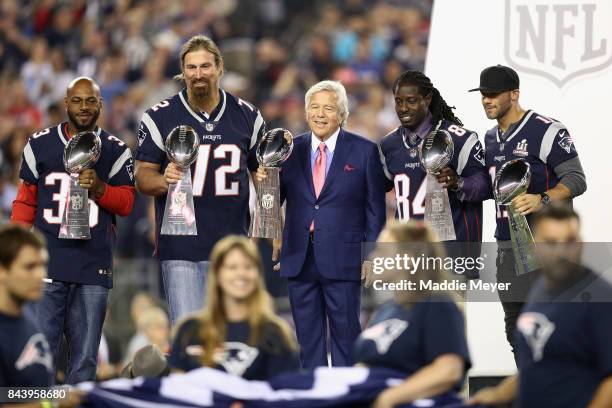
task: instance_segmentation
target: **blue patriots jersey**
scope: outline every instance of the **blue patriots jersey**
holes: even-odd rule
[[[444,354],[451,353],[463,357],[466,372],[471,365],[465,332],[463,316],[455,304],[449,299],[445,297],[433,298],[418,302],[412,308],[407,308],[393,301],[389,301],[380,307],[374,314],[367,327],[360,335],[355,343],[353,354],[355,363],[362,363],[370,367],[384,367],[401,371],[407,376],[430,364],[438,357]],[[461,384],[457,383],[455,389],[460,390]]]
[[[400,126],[394,131],[385,136],[380,143],[381,154],[386,176],[389,182],[388,189],[394,187],[397,205],[396,218],[402,221],[406,221],[410,219],[423,220],[425,211],[426,173],[420,164],[419,155],[420,140],[411,147],[409,140],[404,141],[404,129]],[[449,121],[443,120],[439,129],[446,130],[451,134],[454,145],[454,154],[449,166],[459,175],[465,177],[470,176],[478,172],[485,172],[483,148],[476,134]],[[458,193],[448,190],[449,198],[457,240],[459,242],[478,242],[482,240],[482,203],[460,201]]]
[[[398,385],[405,381],[405,376],[398,371],[381,368],[349,367],[321,367],[311,371],[288,373],[273,378],[268,381],[251,381],[210,368],[202,368],[183,374],[174,374],[160,379],[140,378],[131,380],[118,379],[100,383],[82,383],[76,387],[88,392],[86,406],[93,408],[186,407],[227,408],[238,400],[244,408],[329,408],[337,407],[369,408],[380,392],[391,386]],[[411,403],[397,405],[396,408],[415,408],[420,407],[443,408],[462,408],[467,407],[457,393],[449,392],[441,395],[418,399]]]
[[[37,205],[34,226],[43,233],[46,239],[50,257],[48,268],[48,277],[59,281],[112,287],[112,248],[115,236],[115,215],[97,205],[93,199],[89,199],[89,218],[91,240],[58,239],[60,225],[65,207],[70,178],[63,165],[63,154],[68,138],[66,134],[67,123],[65,122],[32,135],[24,149],[19,178],[30,184],[37,186]],[[127,145],[119,139],[98,127],[94,130],[102,141],[100,158],[93,167],[100,179],[113,186],[134,185],[134,165],[131,153]]]
[[[497,170],[506,162],[516,159],[523,159],[531,165],[531,181],[527,191],[531,194],[538,194],[546,191],[556,186],[559,181],[554,170],[556,166],[578,155],[568,130],[562,123],[532,111],[528,110],[503,143],[500,138],[498,125],[491,129],[485,134],[485,160],[492,182],[494,181]],[[495,236],[498,240],[510,240],[510,234],[505,206],[497,205],[496,210],[497,226]],[[530,222],[530,216],[526,217]]]
[[[601,382],[612,375],[612,347],[610,343],[612,332],[612,287],[605,279],[588,270],[584,277],[564,290],[555,291],[548,289],[542,277],[535,283],[530,293],[529,299],[517,321],[516,335],[519,376],[519,406],[524,408],[539,407],[584,407],[588,406]],[[544,390],[555,390],[552,394]]]
[[[162,174],[169,163],[165,150],[165,139],[174,127],[181,125],[190,125],[200,137],[200,146],[197,160],[191,165],[195,213],[198,237],[160,235],[167,194],[155,197],[156,230],[157,236],[157,255],[160,260],[184,260],[196,262],[208,260],[211,249],[218,240],[229,234],[247,234],[249,222],[249,170],[255,171],[258,165],[255,156],[255,149],[257,142],[265,130],[265,123],[259,111],[250,104],[222,90],[220,103],[210,115],[194,111],[187,102],[187,94],[185,89],[176,95],[158,103],[143,114],[139,131],[139,147],[136,154],[136,160],[159,164]]]

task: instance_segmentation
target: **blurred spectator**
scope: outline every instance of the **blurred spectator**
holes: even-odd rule
[[[129,343],[126,351],[124,360],[126,364],[134,355],[136,351],[147,345],[153,344],[166,353],[169,348],[170,329],[168,317],[164,311],[158,307],[149,307],[142,312],[137,321],[137,325],[138,331],[132,338]]]

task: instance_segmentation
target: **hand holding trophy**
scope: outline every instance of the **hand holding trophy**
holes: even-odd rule
[[[540,264],[535,252],[535,242],[525,216],[518,213],[516,211],[511,203],[514,198],[526,192],[530,183],[531,173],[531,169],[529,163],[521,159],[517,159],[506,162],[497,172],[494,183],[494,192],[496,201],[500,205],[505,205],[508,213],[508,219],[511,238],[511,242],[517,268],[517,274],[520,275],[533,271],[540,268]]]
[[[420,147],[420,161],[427,173],[426,179],[425,220],[430,227],[434,230],[441,241],[446,241],[455,240],[456,236],[450,204],[448,192],[437,180],[435,174],[447,166],[454,154],[454,146],[451,135],[445,130],[434,130],[427,135],[423,140]]]
[[[261,139],[257,147],[256,154],[258,162],[266,168],[267,177],[256,185],[257,199],[253,216],[251,222],[249,233],[249,237],[270,238],[281,238],[282,231],[280,205],[280,166],[291,154],[293,147],[293,136],[288,130],[281,128],[276,128],[265,133]]]
[[[88,190],[82,187],[79,182],[79,173],[86,169],[92,168],[100,157],[101,149],[101,141],[99,137],[96,133],[90,131],[76,134],[69,141],[64,150],[63,161],[65,169],[70,176],[70,182],[67,194],[66,203],[64,209],[58,238],[63,239],[91,239],[89,223],[89,199]]]
[[[174,163],[182,169],[182,178],[177,183],[169,185],[167,196],[161,231],[162,235],[197,235],[197,229],[194,206],[191,173],[190,165],[197,159],[199,148],[200,140],[199,136],[194,129],[186,125],[181,125],[174,128],[167,137],[165,143],[166,154],[170,162]]]

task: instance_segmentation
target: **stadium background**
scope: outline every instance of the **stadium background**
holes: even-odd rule
[[[612,4],[606,0],[590,0],[593,10],[590,22],[583,2],[564,0],[434,0],[338,0],[334,1],[250,0],[188,0],[173,3],[165,0],[29,1],[1,0],[0,7],[0,222],[7,222],[16,192],[21,151],[31,133],[66,119],[62,101],[69,81],[79,75],[91,76],[99,82],[105,105],[98,123],[134,148],[141,112],[179,89],[179,85],[170,78],[179,71],[178,50],[183,41],[198,32],[211,36],[221,48],[227,66],[221,86],[258,106],[270,127],[284,126],[296,134],[305,130],[303,98],[306,88],[324,78],[340,79],[347,88],[351,112],[347,128],[377,141],[398,124],[389,87],[403,69],[425,70],[449,104],[457,106],[457,114],[469,128],[481,135],[494,124],[484,118],[478,95],[465,92],[476,85],[481,68],[498,63],[514,66],[521,77],[521,105],[562,120],[572,132],[588,179],[588,192],[575,203],[583,215],[586,241],[609,241],[612,219],[606,211],[610,183],[604,167],[612,146],[605,123],[607,94],[612,87],[612,25]],[[132,215],[120,221],[116,253],[115,284],[106,321],[104,360],[119,364],[136,329],[134,321],[149,302],[133,294],[144,291],[153,294],[155,304],[162,306],[157,264],[151,257],[153,248],[152,201],[139,194]],[[470,375],[500,375],[512,372],[513,362],[504,338],[501,306],[476,303],[466,305],[469,339],[474,365]],[[268,286],[287,316],[284,284],[271,270],[267,243],[261,243],[262,254],[268,263]],[[486,202],[484,220],[484,241],[493,241],[493,205]],[[546,7],[545,28],[538,26],[537,6]],[[562,70],[551,63],[559,51],[567,62]],[[581,60],[589,46],[599,52],[597,59]],[[525,35],[524,54],[517,53],[521,36]],[[389,215],[394,211],[393,197],[389,194]],[[558,20],[555,7],[567,8]],[[149,321],[160,321],[159,316],[149,312]],[[159,328],[157,336],[167,336],[167,330]],[[541,75],[548,71],[558,82]]]

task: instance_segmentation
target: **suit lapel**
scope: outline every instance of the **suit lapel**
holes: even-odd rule
[[[303,136],[304,140],[301,146],[299,151],[300,157],[300,162],[302,167],[303,175],[305,176],[309,190],[314,198],[315,194],[313,181],[311,163],[311,133],[307,133],[309,134]]]
[[[323,187],[319,196],[319,199],[325,194],[329,187],[342,171],[344,165],[348,156],[352,144],[350,138],[347,137],[343,129],[341,128],[337,139],[336,146],[332,160],[332,162]]]

